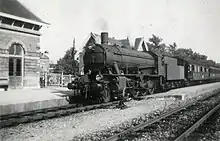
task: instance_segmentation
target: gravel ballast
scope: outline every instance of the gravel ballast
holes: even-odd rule
[[[207,141],[205,140],[212,141],[219,141],[220,139],[220,109],[203,124],[192,134],[186,139],[185,140],[185,141],[189,140],[198,141]]]
[[[196,104],[189,107],[166,118],[158,122],[153,124],[150,126],[145,128],[142,132],[137,132],[140,133],[138,138],[133,137],[133,139],[138,141],[145,140],[156,140],[161,141],[159,140],[167,141],[174,140],[180,135],[195,122],[206,114],[220,102],[220,95],[214,95],[216,96],[206,99],[207,100],[197,102]]]
[[[127,105],[131,107],[123,110],[117,109],[99,109],[87,112],[77,114],[65,117],[54,119],[37,122],[19,126],[12,128],[4,129],[0,130],[2,137],[3,141],[19,140],[23,141],[24,140],[30,140],[34,141],[43,140],[69,140],[74,138],[74,136],[83,136],[83,135],[102,130],[104,130],[138,116],[155,110],[163,108],[167,105],[169,105],[175,102],[171,100],[169,101],[161,101],[153,99],[138,101],[130,101]]]
[[[149,99],[140,101],[136,101],[132,100],[126,104],[130,107],[129,108],[122,110],[114,108],[110,109],[98,109],[86,112],[80,113],[65,117],[37,122],[28,124],[20,125],[16,127],[1,129],[0,132],[1,139],[5,141],[14,141],[12,140],[21,141],[40,141],[38,140],[49,141],[72,140],[76,137],[82,137],[88,134],[96,133],[104,130],[108,130],[114,127],[115,128],[123,123],[128,122],[145,114],[151,114],[156,111],[162,111],[165,109],[174,107],[179,105],[181,101],[177,101],[172,98],[164,99],[159,99]],[[211,92],[215,89],[220,87],[220,83],[214,83],[213,85],[209,84],[209,92]],[[196,90],[196,96],[200,93],[203,94],[204,89],[200,86],[202,88]],[[192,89],[189,91],[193,94]]]

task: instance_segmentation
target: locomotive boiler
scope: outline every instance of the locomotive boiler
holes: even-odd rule
[[[97,72],[101,69],[106,68],[114,70],[114,73],[119,74],[120,74],[119,70],[121,70],[126,71],[123,73],[129,73],[138,69],[145,69],[149,69],[149,73],[151,73],[151,68],[155,67],[155,63],[154,58],[151,54],[145,52],[141,52],[134,50],[114,45],[112,46],[108,45],[108,33],[102,33],[101,36],[102,38],[101,43],[103,44],[97,44],[94,46],[89,46],[86,50],[84,56],[84,68],[86,72],[89,70]]]

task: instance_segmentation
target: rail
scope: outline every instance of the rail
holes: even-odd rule
[[[186,105],[179,107],[171,111],[169,111],[161,115],[160,116],[148,121],[147,121],[135,126],[121,132],[117,134],[113,135],[106,139],[103,140],[106,141],[114,141],[118,140],[127,135],[129,135],[133,133],[143,129],[150,125],[151,125],[161,120],[174,114],[191,106],[192,106],[199,101],[202,101],[210,97],[211,96],[205,96],[207,97],[203,97],[203,98],[196,101],[191,102]],[[219,92],[219,90],[218,90],[214,92],[212,96],[215,95],[217,95]],[[188,132],[189,134],[189,131],[187,131],[186,134],[186,136]],[[180,140],[182,138],[181,136]],[[184,134],[183,136],[185,136]]]
[[[3,128],[8,127],[15,126],[22,123],[28,123],[32,122],[46,119],[51,118],[70,115],[74,113],[78,113],[83,111],[87,111],[91,110],[105,107],[118,104],[118,100],[113,102],[106,103],[91,105],[86,106],[74,104],[62,106],[60,107],[56,107],[44,109],[41,109],[37,110],[11,114],[5,115],[0,116],[1,123],[0,125],[0,129]]]
[[[202,124],[204,124],[202,123],[206,120],[219,109],[220,109],[220,104],[219,104],[216,106],[210,111],[199,120],[189,128],[177,138],[176,137],[175,141],[181,141],[188,137],[191,133],[192,133]]]

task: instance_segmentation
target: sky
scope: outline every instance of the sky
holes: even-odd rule
[[[143,37],[147,40],[154,34],[162,38],[164,43],[169,44],[176,42],[178,48],[191,48],[196,52],[207,55],[208,59],[212,59],[220,63],[220,0],[18,0],[44,21],[50,23],[49,27],[45,27],[41,30],[42,34],[40,43],[42,51],[48,50],[50,59],[55,63],[55,61],[64,56],[66,50],[71,47],[74,37],[76,41],[76,49],[80,50],[83,46],[90,32],[98,33],[99,35],[103,31],[108,31],[110,37],[114,37],[117,39],[128,38],[133,42],[136,37]]]

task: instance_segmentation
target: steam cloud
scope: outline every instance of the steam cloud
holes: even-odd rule
[[[99,18],[95,23],[95,27],[99,30],[104,31],[108,31],[108,24],[106,20],[102,18]]]

